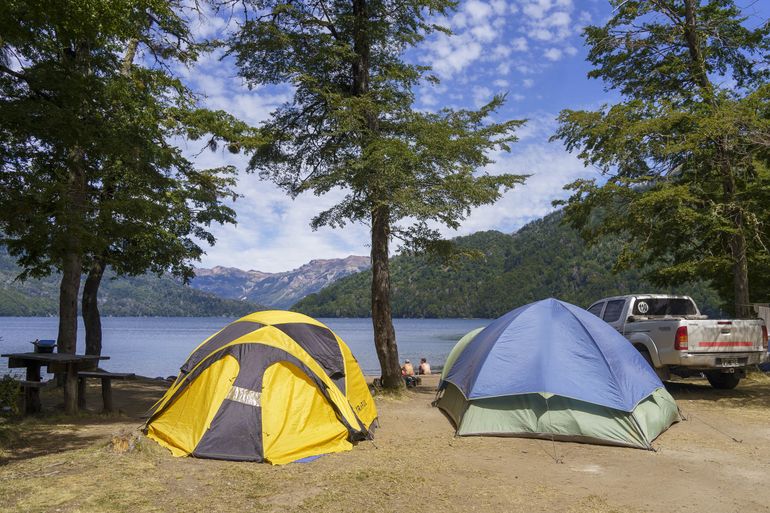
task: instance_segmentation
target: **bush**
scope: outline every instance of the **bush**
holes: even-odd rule
[[[21,388],[18,381],[9,375],[4,375],[0,380],[0,409],[5,412],[8,408],[12,414],[17,415],[19,412],[19,396]]]

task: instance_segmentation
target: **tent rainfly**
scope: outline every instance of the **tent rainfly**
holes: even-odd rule
[[[350,449],[356,441],[370,438],[377,411],[361,370],[347,345],[322,323],[302,314],[284,311],[263,311],[251,314],[230,324],[197,347],[184,364],[176,381],[154,408],[145,428],[147,436],[170,450],[173,455],[282,464],[308,457]]]
[[[473,331],[461,339],[450,353],[442,374],[436,404],[454,423],[458,435],[490,435],[531,437],[652,449],[651,442],[680,417],[676,404],[648,363],[625,338],[599,318],[574,305],[554,299],[547,299],[520,307],[502,316],[485,328]]]

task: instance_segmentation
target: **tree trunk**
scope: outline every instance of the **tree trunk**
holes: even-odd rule
[[[85,353],[88,355],[101,355],[102,343],[102,332],[100,314],[98,307],[98,291],[105,269],[104,263],[100,260],[96,259],[91,266],[83,288],[82,299],[82,315],[84,320],[85,330]]]
[[[403,388],[404,384],[401,374],[390,300],[389,250],[390,224],[390,208],[386,205],[376,204],[372,205],[371,247],[372,282],[371,293],[371,305],[375,347],[382,373],[381,378],[383,387],[393,389]],[[353,96],[363,96],[368,94],[370,88],[371,44],[369,30],[369,15],[366,0],[352,0],[354,19],[354,50],[356,57],[352,64],[352,75],[351,92]],[[362,152],[365,151],[366,145],[377,134],[379,127],[377,116],[372,112],[364,112],[367,132],[362,135]],[[382,196],[377,185],[376,170],[369,170],[369,188],[371,201],[380,201]]]
[[[82,244],[80,239],[83,230],[85,201],[85,173],[83,167],[83,152],[75,146],[70,153],[70,165],[66,200],[59,222],[63,230],[64,251],[62,258],[62,277],[60,286],[59,309],[59,330],[57,342],[58,352],[65,353],[76,353],[78,310],[78,299],[82,269]]]
[[[59,324],[57,342],[58,353],[75,353],[76,349],[77,334],[78,310],[77,306],[82,268],[82,261],[79,253],[71,252],[65,256],[62,268],[62,277],[60,285],[59,306]]]
[[[59,330],[57,340],[58,353],[76,353],[78,310],[77,305],[82,267],[82,259],[79,252],[71,251],[65,255],[63,260],[59,302]],[[73,379],[71,365],[68,364],[66,374],[57,374],[56,378],[59,386],[64,386],[64,393],[65,413],[70,414],[77,413],[77,394]]]
[[[389,220],[389,208],[385,206],[379,206],[373,210],[371,236],[372,243],[371,250],[372,280],[371,296],[372,312],[372,319],[375,341],[375,346],[382,373],[381,377],[383,387],[387,388],[396,389],[403,387],[403,381],[401,377],[400,365],[394,327],[392,321],[392,313],[390,299],[389,251],[388,251],[390,231]]]
[[[739,232],[731,235],[729,244],[733,261],[733,279],[735,315],[739,318],[750,318],[755,317],[753,309],[750,303],[748,268],[745,236],[741,229]]]
[[[742,318],[753,317],[753,312],[750,302],[747,251],[743,215],[740,206],[736,205],[736,182],[728,142],[720,138],[716,142],[716,163],[722,178],[723,190],[722,202],[730,209],[728,215],[732,222],[733,233],[727,235],[732,265],[735,316]],[[694,81],[699,86],[703,99],[715,109],[719,108],[719,102],[715,95],[713,86],[709,78],[704,60],[697,24],[697,9],[700,4],[700,0],[685,0],[685,8],[684,33],[691,61],[690,66]]]

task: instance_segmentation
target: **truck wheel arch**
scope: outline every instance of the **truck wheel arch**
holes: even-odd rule
[[[658,352],[656,347],[648,337],[635,337],[630,340],[633,346],[640,352],[645,351],[649,354],[652,361],[654,367],[658,368],[662,366]]]

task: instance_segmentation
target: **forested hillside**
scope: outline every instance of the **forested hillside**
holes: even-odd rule
[[[159,278],[154,275],[115,279],[113,274],[107,273],[100,291],[100,311],[105,316],[241,316],[262,308],[254,303],[221,298],[189,287],[170,277]],[[59,276],[55,275],[41,280],[14,281],[20,271],[13,260],[4,249],[0,247],[0,316],[41,316],[58,315],[58,298]]]
[[[562,213],[555,213],[527,225],[512,236],[491,230],[456,239],[458,246],[483,252],[483,258],[464,260],[453,266],[442,266],[424,256],[401,255],[392,260],[393,312],[395,317],[477,317],[492,318],[523,304],[548,297],[555,297],[585,307],[595,300],[609,295],[645,292],[670,292],[653,286],[642,278],[642,271],[634,270],[613,274],[611,269],[621,244],[620,240],[608,240],[587,249],[575,230],[561,224]],[[315,316],[369,317],[371,271],[365,271],[342,279],[316,294],[311,295],[295,304],[293,309]],[[718,316],[720,301],[714,292],[702,283],[672,291],[692,295],[705,313]]]

